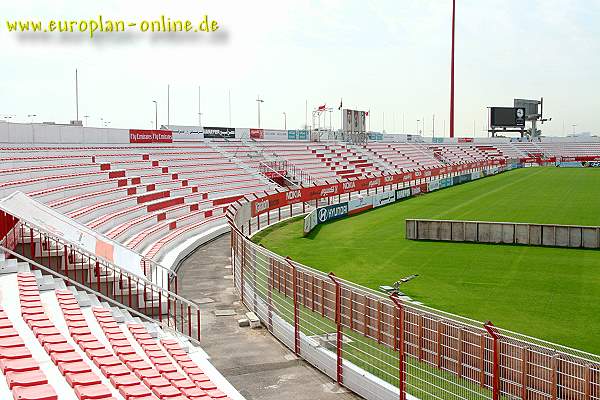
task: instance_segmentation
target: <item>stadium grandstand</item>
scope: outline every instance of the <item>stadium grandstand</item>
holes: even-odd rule
[[[208,137],[157,130],[116,129],[0,122],[0,371],[0,398],[17,400],[90,399],[243,399],[247,388],[232,384],[213,364],[203,348],[204,334],[218,335],[217,330],[205,331],[204,321],[211,319],[201,302],[184,296],[178,270],[183,259],[211,240],[228,233],[233,277],[230,287],[256,320],[295,355],[359,396],[369,399],[600,399],[600,357],[469,320],[404,299],[377,292],[309,268],[253,244],[251,235],[290,217],[322,210],[335,213],[335,205],[373,195],[383,204],[390,192],[395,201],[404,189],[406,196],[426,193],[467,174],[473,180],[515,168],[600,161],[600,139],[542,138],[537,141],[473,138],[434,140],[415,135],[398,139],[388,135],[361,144],[337,140],[298,140],[286,131],[263,131],[260,138],[252,137],[249,129],[235,129],[234,137]]]

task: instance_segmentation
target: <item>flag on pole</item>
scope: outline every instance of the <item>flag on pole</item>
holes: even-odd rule
[[[369,110],[365,112],[365,116],[368,117],[369,116],[370,108]]]
[[[341,110],[343,107],[343,103],[341,98],[340,100],[340,104],[338,108],[338,110]]]
[[[325,104],[318,106],[318,111],[325,111],[326,109],[326,104]]]

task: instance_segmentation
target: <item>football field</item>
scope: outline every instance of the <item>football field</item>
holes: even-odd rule
[[[482,321],[490,320],[501,327],[600,355],[600,250],[589,250],[462,243],[409,241],[405,239],[405,218],[453,219],[588,225],[600,225],[600,169],[563,169],[547,167],[515,170],[407,200],[351,217],[321,225],[304,239],[302,219],[288,221],[259,233],[255,241],[280,254],[325,272],[333,271],[342,278],[376,289],[381,285],[389,285],[401,278],[413,274],[420,275],[400,288],[404,293],[429,306]]]

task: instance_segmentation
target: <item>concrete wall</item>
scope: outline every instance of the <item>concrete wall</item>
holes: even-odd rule
[[[0,122],[0,143],[6,143],[57,144],[62,143],[75,144],[114,144],[129,143],[129,133],[128,129],[98,128],[64,125],[38,124],[16,124],[4,122]]]
[[[541,224],[498,222],[468,221],[427,220],[406,219],[406,238],[413,240],[428,240],[508,244],[536,245],[558,247],[587,248],[600,248],[600,227]]]

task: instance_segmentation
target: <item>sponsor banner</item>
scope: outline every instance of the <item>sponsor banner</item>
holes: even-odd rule
[[[468,182],[471,180],[471,174],[464,174],[459,176],[459,183],[463,183]]]
[[[375,208],[395,202],[396,198],[395,193],[394,191],[390,191],[386,192],[380,193],[373,195],[372,200],[373,208]]]
[[[249,135],[251,139],[264,139],[264,130],[262,129],[249,129]]]
[[[235,138],[235,128],[219,127],[203,127],[203,134],[204,138],[215,139],[223,138],[230,139]]]
[[[428,183],[428,192],[431,192],[440,189],[440,182],[439,180],[435,180]]]
[[[406,188],[404,189],[399,189],[395,191],[395,197],[396,201],[407,198],[411,196],[411,190],[410,188]]]
[[[476,171],[471,173],[471,179],[474,180],[481,178],[481,173],[478,171]]]
[[[305,236],[309,234],[318,224],[318,220],[317,215],[318,210],[316,209],[315,209],[305,216],[304,221],[304,234]]]
[[[583,162],[575,161],[570,161],[564,162],[566,161],[561,161],[557,163],[558,166],[564,168],[582,168],[584,163]]]
[[[461,183],[460,178],[459,176],[456,176],[452,177],[452,184],[455,185],[459,185]]]
[[[307,130],[288,130],[288,140],[308,140],[309,138],[309,131]]]
[[[264,132],[264,137],[265,139],[276,140],[288,140],[288,131],[286,130],[271,130],[265,129]]]
[[[422,171],[417,171],[373,178],[368,178],[348,181],[299,189],[286,192],[275,193],[252,201],[251,214],[253,217],[274,209],[293,204],[312,201],[320,199],[358,191],[362,191],[404,182],[408,182],[426,177],[425,175],[435,178],[441,174],[454,173],[467,169],[480,168],[493,165],[493,162],[485,162],[481,163],[473,163],[462,166],[452,166]],[[428,192],[428,184],[424,184],[419,187],[420,192]],[[454,177],[453,185],[461,182],[458,177]]]
[[[561,161],[557,163],[557,166],[561,167],[572,168],[596,168],[600,167],[600,162],[592,161],[572,161],[564,162],[566,161]]]
[[[470,143],[474,142],[474,139],[472,138],[458,138],[458,143]]]
[[[541,165],[549,163],[555,163],[556,161],[556,157],[543,158],[539,157],[528,157],[526,158],[522,158],[519,160],[521,163],[528,164],[536,164]]]
[[[445,188],[449,187],[453,185],[453,182],[452,178],[444,178],[439,181],[440,183],[440,188]]]
[[[369,140],[374,141],[383,141],[384,137],[382,133],[374,132],[372,132],[368,134],[368,136]]]
[[[415,196],[421,194],[421,187],[420,185],[418,186],[414,186],[410,188],[411,192],[411,196]]]
[[[373,208],[373,200],[371,196],[366,197],[362,197],[362,196],[351,200],[348,203],[348,214],[351,215],[359,213]]]
[[[168,130],[151,130],[129,129],[129,143],[173,143],[173,135],[172,131]]]
[[[297,130],[297,139],[300,140],[308,140],[309,138],[309,131],[307,130]]]
[[[563,162],[582,161],[600,161],[600,157],[594,156],[579,156],[575,157],[561,157],[560,161]]]
[[[343,202],[345,203],[341,203],[320,208],[317,209],[317,217],[318,223],[323,223],[331,220],[340,218],[344,217],[348,215],[348,202]]]
[[[165,126],[161,126],[161,129],[171,130],[173,134],[192,135],[198,135],[202,134],[202,127],[196,126],[174,125],[169,125]]]
[[[250,129],[248,128],[235,128],[235,138],[238,139],[249,139],[250,137]]]

